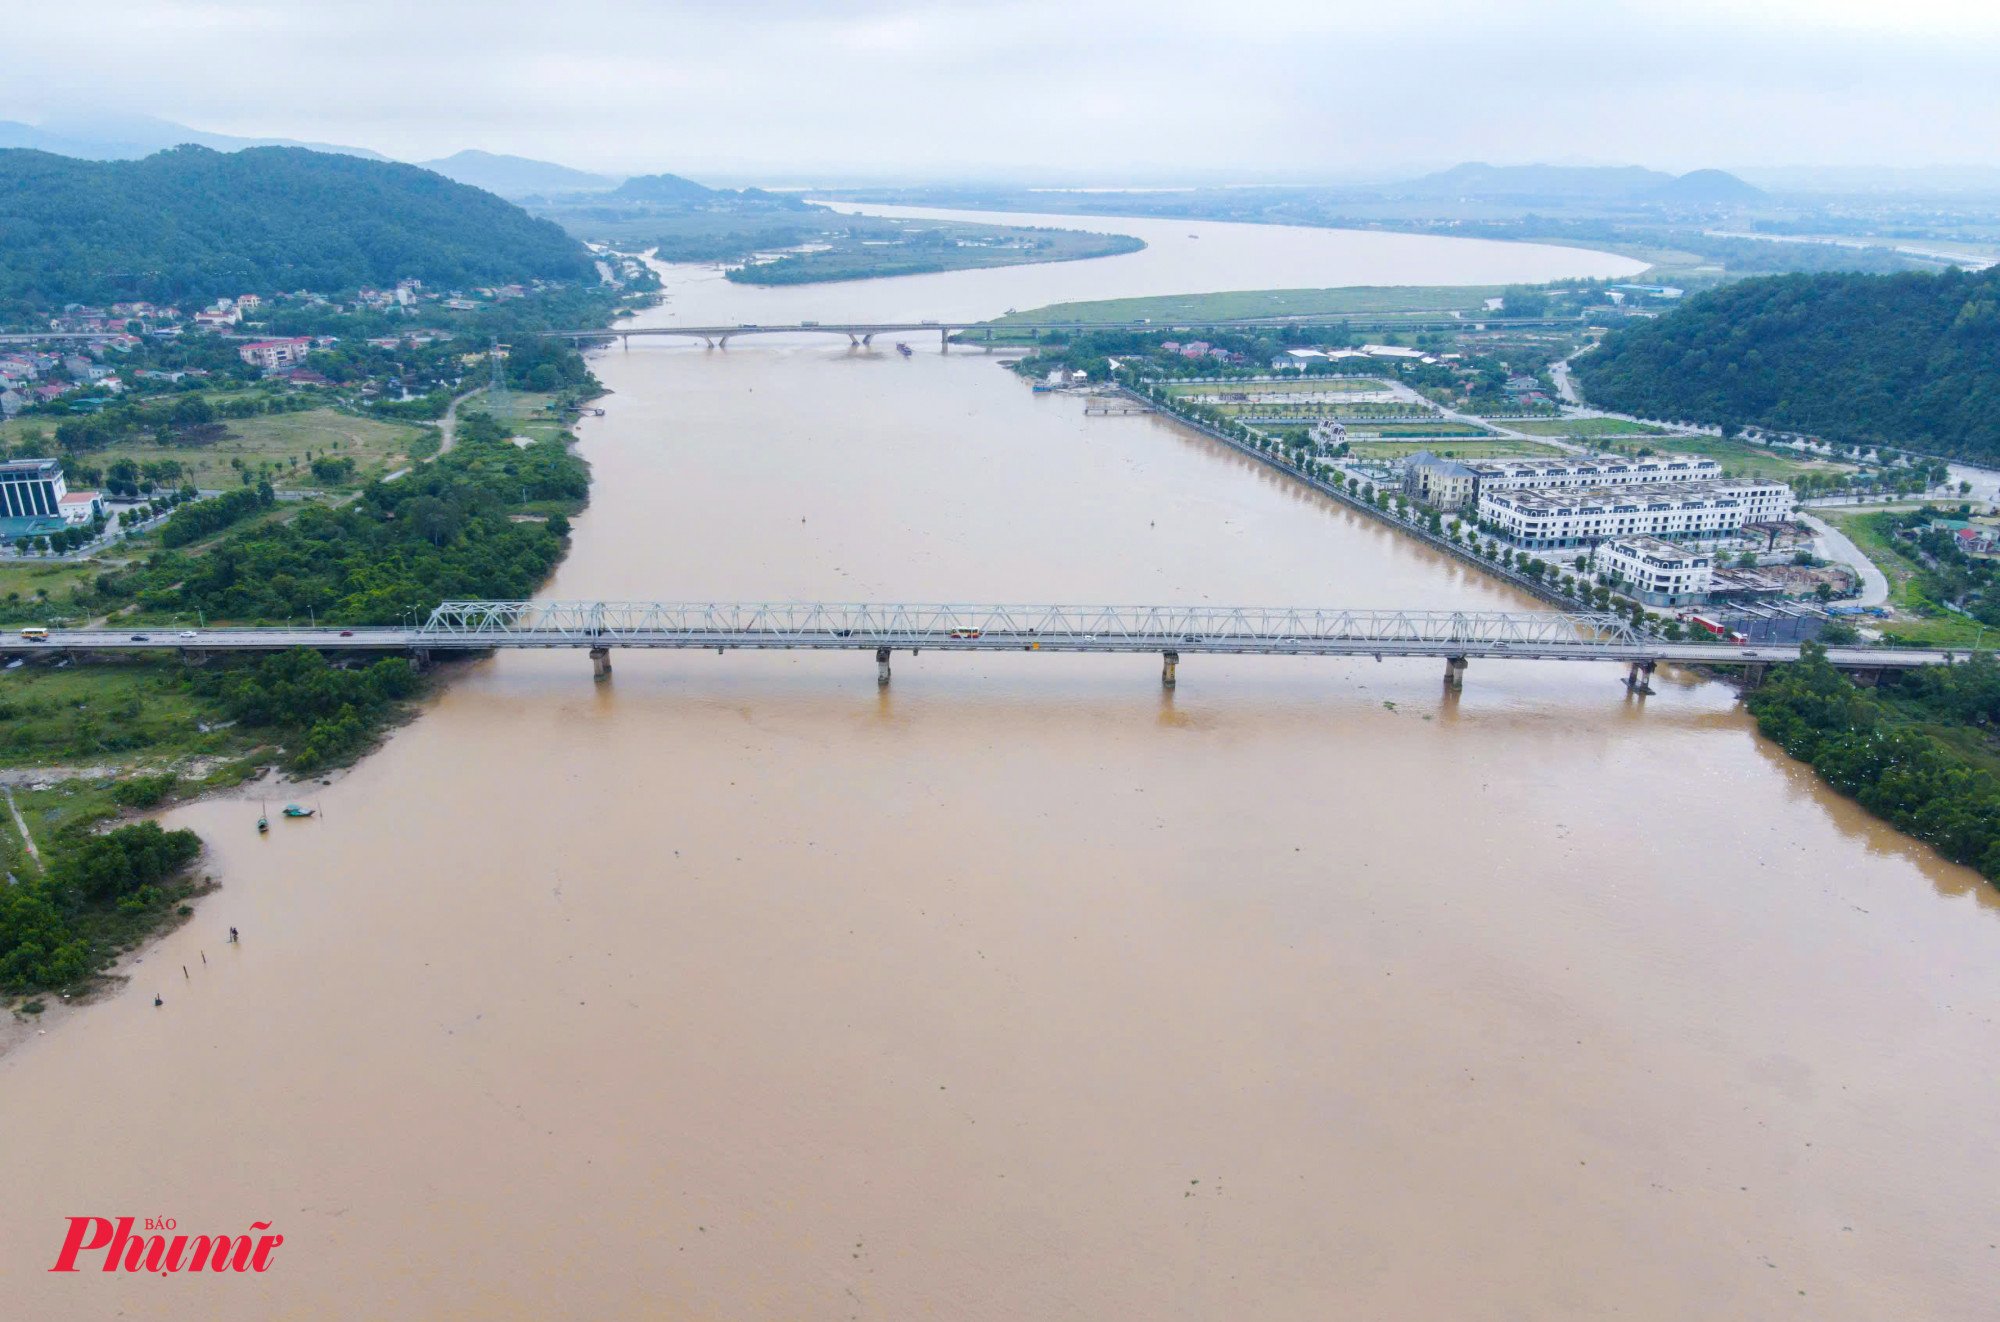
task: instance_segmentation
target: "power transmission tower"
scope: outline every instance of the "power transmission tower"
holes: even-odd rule
[[[490,342],[489,357],[491,380],[488,390],[488,411],[497,419],[511,419],[512,408],[507,389],[505,367],[502,357],[503,346],[495,338]]]

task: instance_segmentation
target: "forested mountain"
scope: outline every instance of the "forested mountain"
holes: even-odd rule
[[[263,146],[283,146],[381,160],[389,159],[370,149],[282,138],[252,138],[206,132],[153,116],[121,114],[61,115],[36,125],[0,120],[0,148],[31,148],[90,160],[139,159],[182,144],[194,144],[225,152]]]
[[[421,162],[422,166],[454,180],[487,190],[503,197],[516,198],[562,193],[604,191],[616,186],[619,180],[553,163],[515,156],[467,149],[448,157]]]
[[[1596,351],[1575,360],[1591,403],[1646,416],[1686,419],[1707,423],[1764,425],[1845,442],[1884,442],[1931,452],[1990,460],[2000,457],[2000,267],[1981,272],[1790,275],[1748,279],[1699,295],[1668,315],[1614,331]]]
[[[0,315],[13,319],[70,302],[99,303],[128,299],[178,303],[229,295],[309,289],[330,292],[411,277],[445,287],[529,280],[590,278],[588,252],[552,222],[536,219],[497,197],[415,166],[286,148],[256,148],[226,154],[186,145],[136,161],[84,161],[33,150],[0,150]]]

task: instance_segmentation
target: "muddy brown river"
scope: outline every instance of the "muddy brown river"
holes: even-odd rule
[[[642,1319],[1991,1318],[2000,1277],[1995,1079],[2000,1073],[2000,908],[1989,885],[1873,821],[1757,737],[1726,686],[1669,674],[1651,699],[1628,697],[1615,667],[1475,662],[1458,697],[1433,663],[1187,656],[1168,695],[1153,656],[897,655],[888,691],[864,653],[616,654],[612,681],[594,685],[582,654],[509,655],[466,667],[421,718],[318,798],[323,817],[255,834],[256,803],[206,801],[171,816],[205,835],[222,889],[132,970],[131,984],[0,1060],[0,1314],[7,1318]],[[720,351],[655,343],[598,358],[608,415],[583,427],[595,494],[549,597],[1076,601],[1533,608],[1507,590],[1153,417],[1085,418],[1078,398],[1032,394],[984,354],[751,340]],[[1272,274],[1259,230],[1206,224],[1174,265],[1147,222],[1116,222],[1156,241],[1131,259],[807,289],[747,290],[683,269],[658,320],[960,315],[1029,306],[1066,279],[1089,297],[1200,288],[1519,279],[1631,271],[1620,259],[1548,249],[1322,232]],[[286,1238],[264,1274],[50,1274],[69,1216],[174,1217],[183,1233],[240,1233],[262,1221]]]

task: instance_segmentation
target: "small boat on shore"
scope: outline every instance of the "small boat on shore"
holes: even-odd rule
[[[288,818],[309,818],[315,815],[316,809],[305,808],[295,804],[288,804],[283,811],[283,815]]]
[[[895,345],[897,350],[902,356],[908,357],[912,356],[913,352],[907,343],[899,342]]]

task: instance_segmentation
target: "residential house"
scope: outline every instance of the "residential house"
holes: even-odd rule
[[[300,365],[312,349],[311,337],[293,337],[252,342],[239,346],[237,352],[242,361],[269,371],[278,371]]]
[[[1643,603],[1660,608],[1703,603],[1713,583],[1713,557],[1705,552],[1684,549],[1656,537],[1640,535],[1609,538],[1597,546],[1591,556],[1593,571],[1610,575]]]
[[[60,498],[59,511],[65,523],[73,526],[89,524],[104,513],[102,493],[95,491],[76,491],[66,493]]]
[[[1469,505],[1474,499],[1478,484],[1478,475],[1473,468],[1456,460],[1438,456],[1428,451],[1419,451],[1410,456],[1404,465],[1403,492],[1411,498],[1441,511],[1454,511]]]

